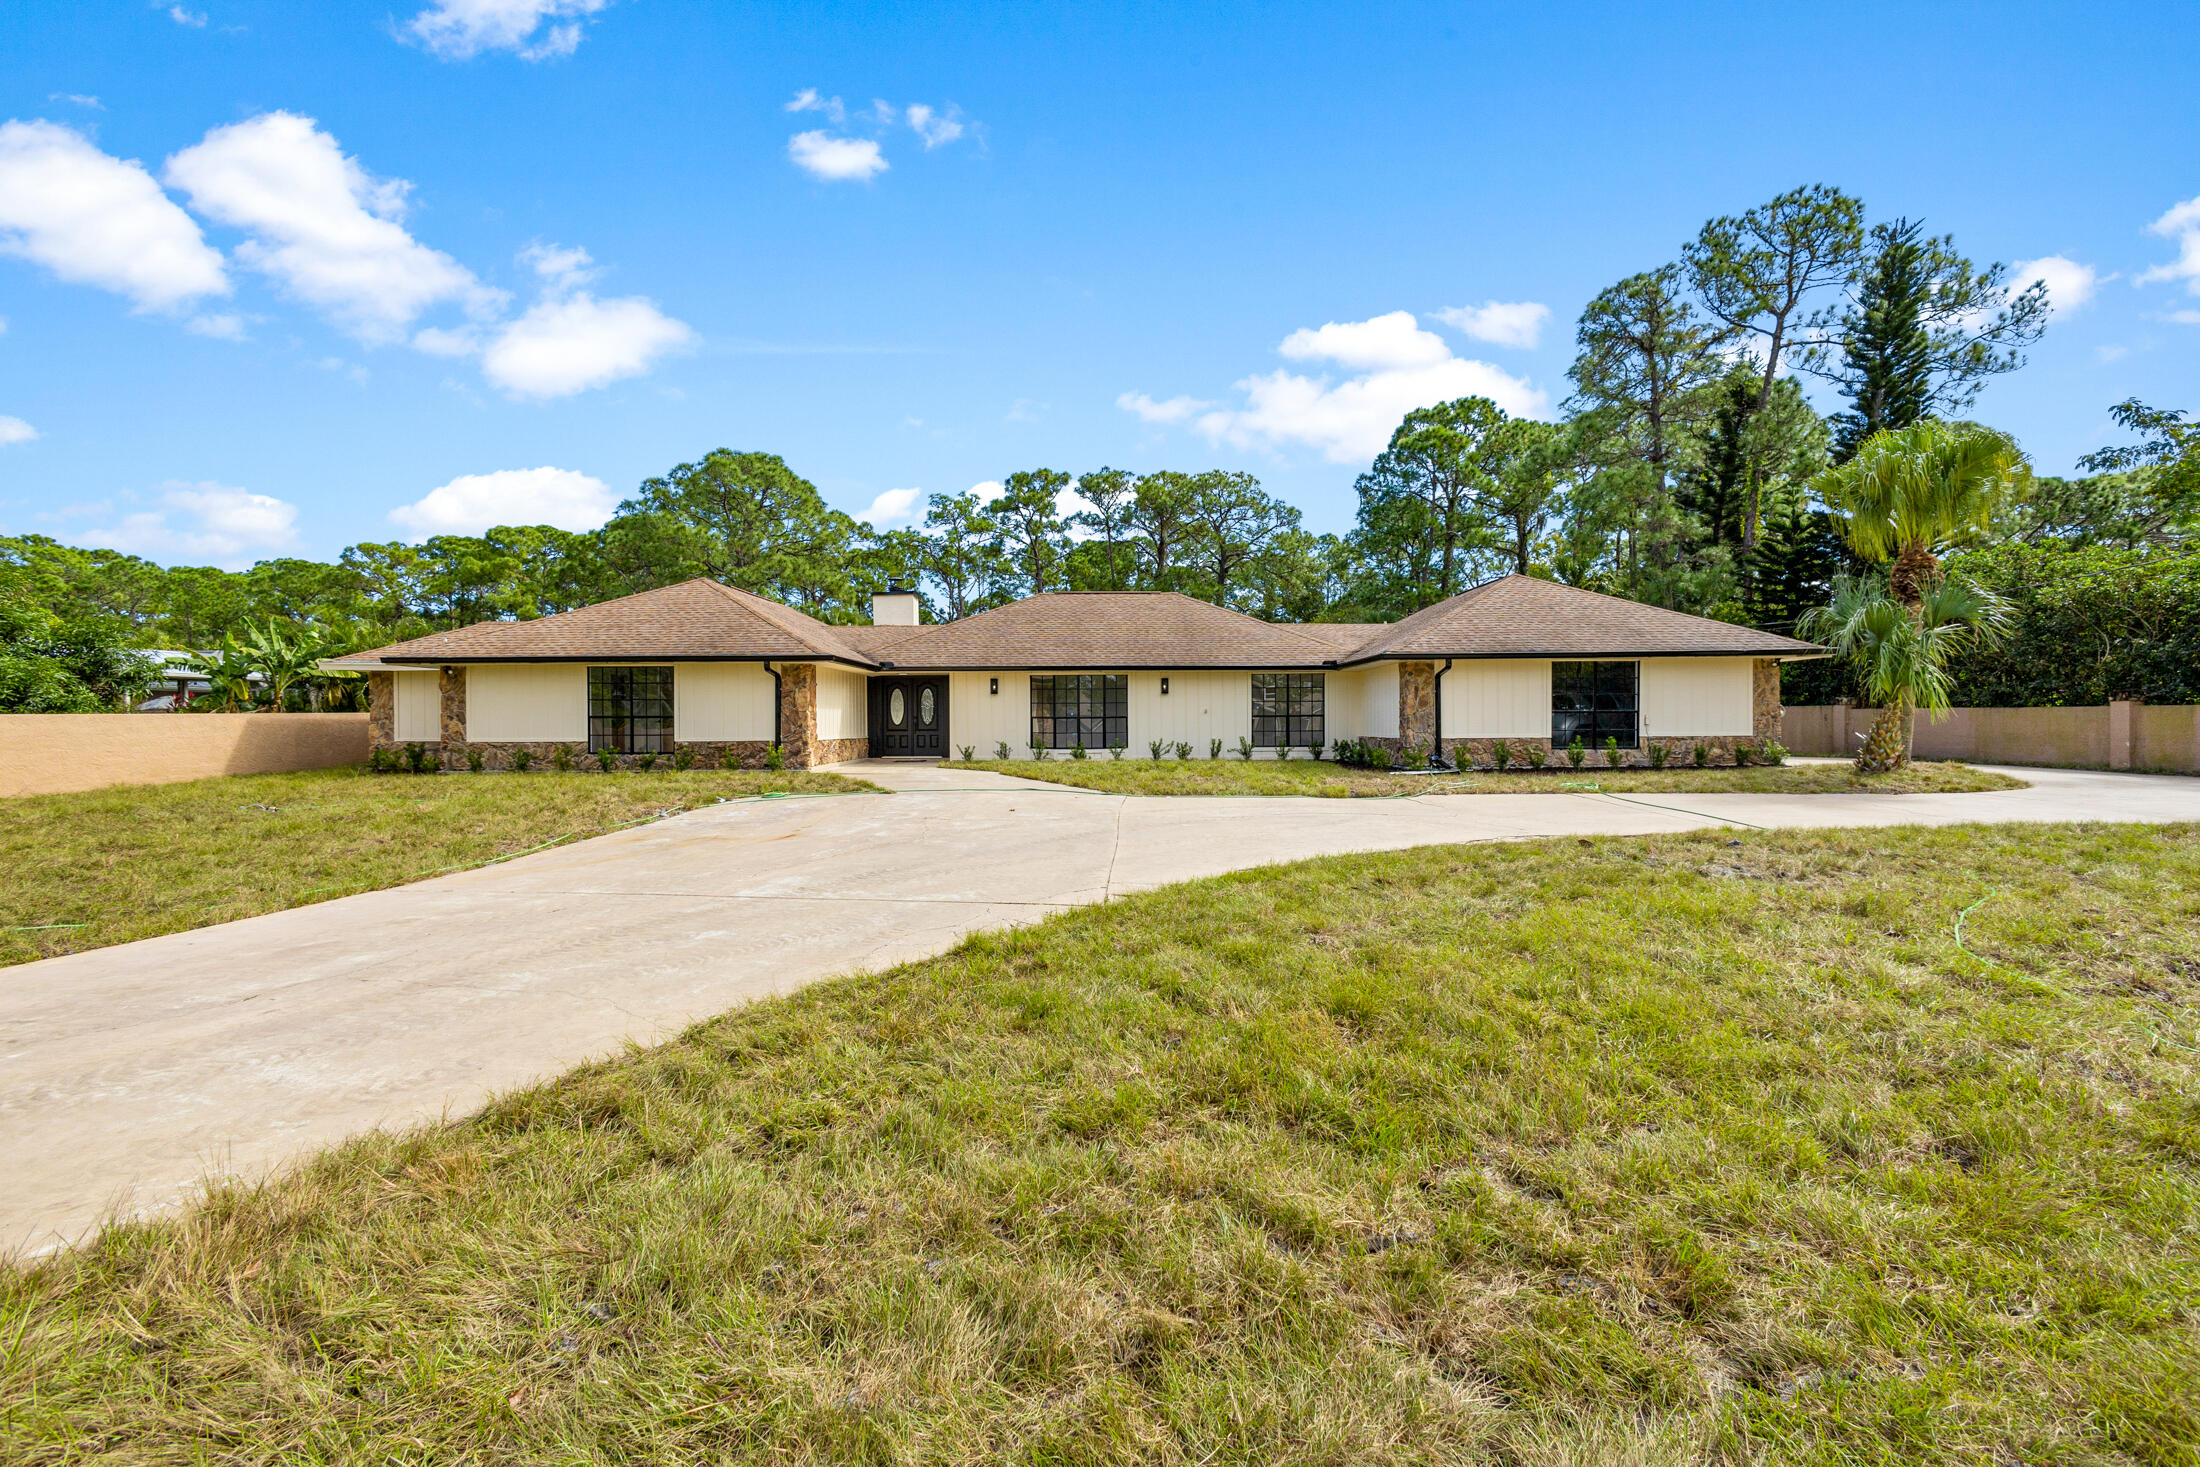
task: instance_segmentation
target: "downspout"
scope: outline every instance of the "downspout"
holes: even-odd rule
[[[1432,766],[1443,764],[1442,733],[1444,703],[1443,698],[1444,675],[1452,668],[1453,658],[1447,657],[1443,665],[1434,675],[1434,746],[1432,752]]]
[[[762,664],[774,682],[774,730],[773,745],[783,749],[783,714],[781,673],[768,658]]]

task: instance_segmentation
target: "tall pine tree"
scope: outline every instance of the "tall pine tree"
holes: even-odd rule
[[[1934,399],[1932,342],[1923,320],[1934,290],[1929,258],[1919,222],[1900,219],[1873,229],[1875,247],[1839,341],[1846,371],[1842,387],[1852,406],[1834,417],[1833,461],[1845,464],[1864,441],[1878,431],[1909,426],[1929,415]]]

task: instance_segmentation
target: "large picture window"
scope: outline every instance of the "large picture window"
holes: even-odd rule
[[[1322,747],[1325,743],[1325,675],[1318,673],[1256,673],[1252,675],[1252,735],[1254,746],[1264,748]]]
[[[634,667],[592,667],[588,669],[588,746],[590,751],[609,750],[628,753],[673,751],[673,669],[668,666],[638,666]]]
[[[1081,674],[1077,675],[1036,675],[1031,678],[1031,742],[1043,749],[1070,749],[1082,743],[1089,751],[1128,745],[1128,677],[1121,674]]]
[[[1638,702],[1639,664],[1633,661],[1553,662],[1552,666],[1552,741],[1562,747],[1578,736],[1589,749],[1601,748],[1608,737],[1617,740],[1619,747],[1631,749],[1638,746]]]

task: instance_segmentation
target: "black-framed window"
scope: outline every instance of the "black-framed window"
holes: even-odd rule
[[[1128,745],[1128,676],[1121,674],[1079,674],[1075,675],[1036,675],[1031,678],[1031,742],[1043,749],[1070,749],[1082,743],[1089,751]]]
[[[673,669],[669,666],[589,667],[588,671],[588,747],[591,752],[607,749],[620,752],[671,752],[673,747]]]
[[[1318,749],[1325,745],[1325,674],[1315,673],[1257,673],[1252,674],[1252,736],[1255,747],[1270,748],[1312,747]]]
[[[1638,710],[1639,664],[1632,661],[1554,662],[1552,663],[1552,742],[1563,747],[1578,736],[1589,749],[1602,748],[1607,738],[1615,738],[1622,749],[1638,746]]]

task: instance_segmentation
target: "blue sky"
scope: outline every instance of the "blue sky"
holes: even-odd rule
[[[1862,196],[1874,218],[1917,215],[1979,260],[2044,261],[2064,305],[2026,370],[1993,385],[1976,408],[2055,472],[2115,436],[2105,409],[2125,397],[2200,409],[2200,15],[2182,6],[830,6],[654,0],[11,1],[0,21],[0,530],[120,546],[162,561],[229,564],[498,522],[590,522],[647,476],[720,446],[778,452],[842,508],[881,517],[1024,467],[1246,468],[1328,530],[1350,525],[1353,479],[1404,405],[1480,389],[1518,410],[1549,412],[1564,395],[1576,313],[1606,283],[1672,258],[1705,218],[1820,180]]]

